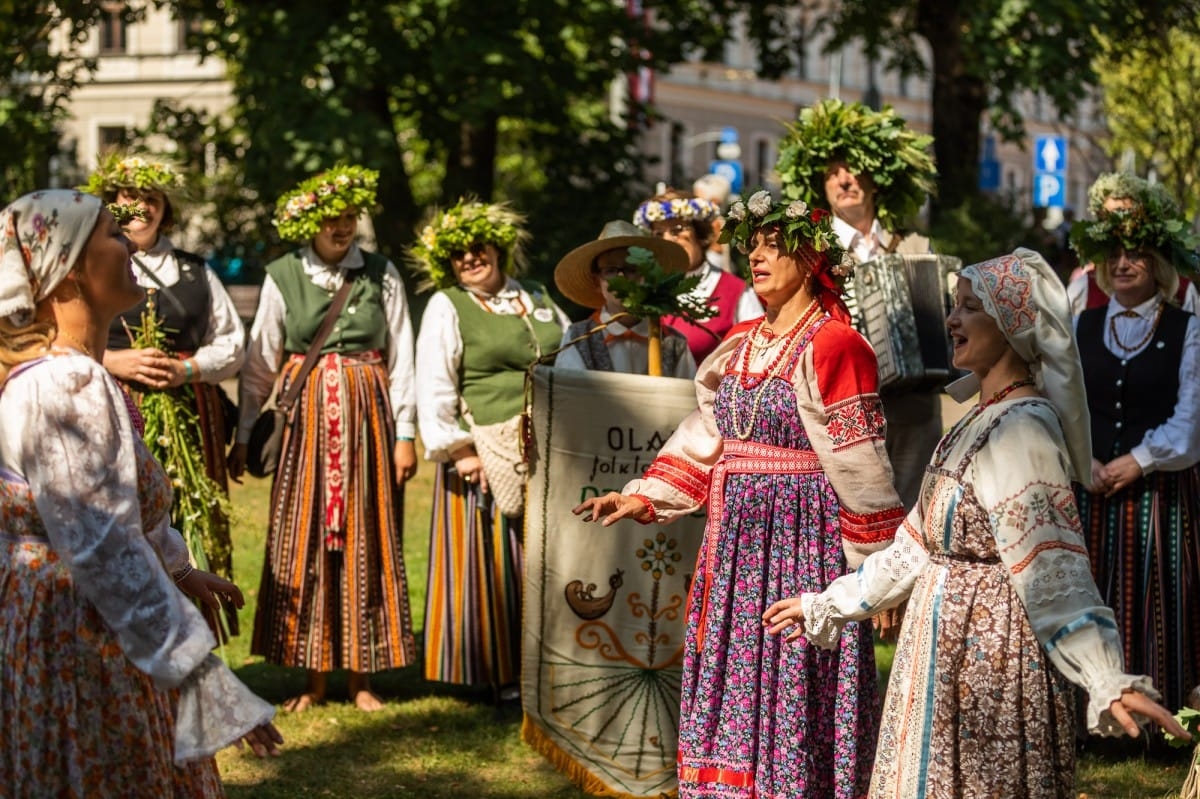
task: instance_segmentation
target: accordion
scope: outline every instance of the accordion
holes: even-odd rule
[[[859,311],[855,323],[874,349],[877,357],[880,390],[940,388],[960,374],[952,365],[952,346],[945,322],[951,309],[961,260],[955,257],[931,254],[888,254],[856,265],[853,278],[853,288]]]

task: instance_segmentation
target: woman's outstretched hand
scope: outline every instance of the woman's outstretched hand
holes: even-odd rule
[[[284,739],[272,723],[268,722],[251,730],[235,742],[239,749],[247,745],[258,757],[279,756],[278,746],[284,743]]]
[[[623,518],[630,518],[643,523],[647,523],[653,520],[653,514],[645,502],[637,497],[611,492],[602,496],[591,498],[572,509],[572,513],[578,516],[587,513],[583,521],[600,521],[603,526],[610,526]]]
[[[785,640],[794,641],[803,636],[805,630],[804,621],[805,617],[801,605],[801,598],[797,596],[775,602],[764,612],[762,618],[763,626],[767,628],[767,632],[774,635],[788,631]]]
[[[1171,712],[1139,691],[1132,690],[1122,693],[1120,698],[1110,703],[1109,710],[1113,717],[1130,737],[1138,737],[1140,733],[1139,725],[1132,715],[1134,713],[1140,714],[1154,723],[1168,733],[1184,740],[1191,740],[1191,735],[1180,725]]]

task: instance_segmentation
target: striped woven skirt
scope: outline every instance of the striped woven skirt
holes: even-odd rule
[[[1182,707],[1191,689],[1200,683],[1200,464],[1181,471],[1152,473],[1111,498],[1080,490],[1077,495],[1095,580],[1106,603],[1114,610],[1124,646],[1125,669],[1128,673],[1149,675],[1162,693],[1164,706],[1173,711]]]
[[[416,659],[402,549],[401,489],[395,485],[393,458],[395,436],[385,368],[377,351],[354,356],[324,355],[307,378],[283,436],[280,464],[272,485],[270,521],[251,651],[279,665],[322,671],[341,669],[368,672],[404,667]],[[284,393],[304,360],[295,355],[283,367],[278,391]]]
[[[521,584],[523,572],[523,517],[510,519],[497,512],[491,499],[483,496],[478,485],[465,483],[448,463],[438,467],[435,479],[424,637],[425,678],[458,684],[503,686],[519,681],[521,621]]]

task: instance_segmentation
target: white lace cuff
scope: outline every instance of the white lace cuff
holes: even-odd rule
[[[180,687],[176,719],[174,760],[176,764],[211,756],[221,749],[232,744],[253,729],[270,721],[275,716],[275,708],[257,696],[229,670],[216,655],[210,654]]]
[[[824,649],[832,649],[837,646],[845,621],[838,616],[834,601],[823,594],[813,593],[803,593],[801,597],[801,608],[804,615],[805,637],[814,644]]]
[[[1110,707],[1112,702],[1118,700],[1125,691],[1136,690],[1157,701],[1160,697],[1151,680],[1148,676],[1113,673],[1099,684],[1088,686],[1087,727],[1090,733],[1114,738],[1126,734],[1124,729],[1111,714]],[[1148,723],[1147,718],[1135,713],[1130,713],[1141,727]]]

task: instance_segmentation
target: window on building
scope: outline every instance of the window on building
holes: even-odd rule
[[[97,145],[98,152],[102,154],[125,147],[128,143],[128,128],[124,126],[103,126],[98,126]]]
[[[105,0],[101,5],[101,12],[99,21],[100,55],[122,54],[126,52],[126,24],[124,20],[124,3],[111,0]]]
[[[194,51],[198,49],[198,42],[203,30],[203,17],[197,13],[180,17],[177,21],[177,51],[182,52]]]

